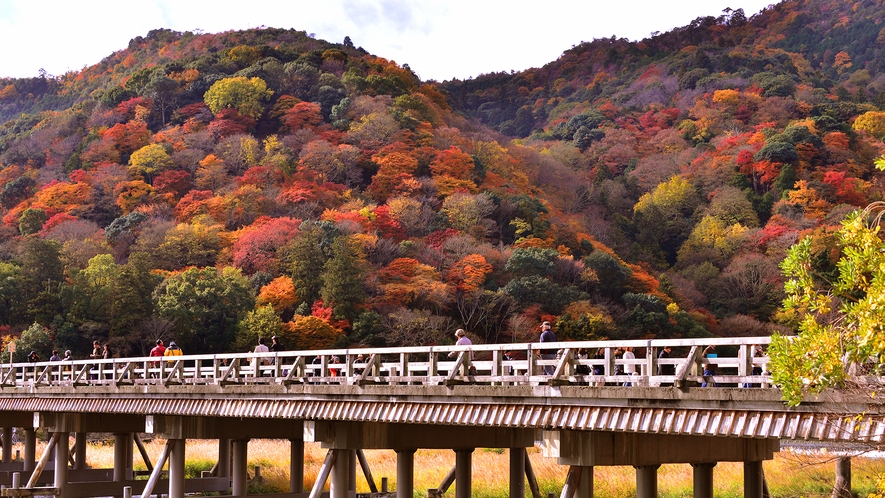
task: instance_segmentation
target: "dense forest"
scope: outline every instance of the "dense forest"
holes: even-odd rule
[[[443,82],[422,81],[407,67],[366,52],[346,38],[340,44],[318,40],[301,31],[269,28],[211,34],[153,30],[92,67],[58,76],[0,80],[0,340],[18,340],[17,361],[33,349],[45,358],[52,348],[87,355],[93,340],[107,342],[116,355],[145,355],[156,339],[175,340],[187,354],[251,350],[259,336],[279,335],[287,348],[451,344],[455,328],[466,328],[475,343],[535,341],[539,320],[552,320],[560,340],[757,335],[794,328],[790,318],[780,311],[784,281],[779,266],[788,248],[806,234],[816,235],[811,265],[835,273],[839,250],[833,234],[848,213],[884,197],[883,175],[872,164],[885,150],[885,12],[876,1],[798,0],[779,3],[750,18],[737,9],[637,42],[613,38],[580,43],[543,68]]]

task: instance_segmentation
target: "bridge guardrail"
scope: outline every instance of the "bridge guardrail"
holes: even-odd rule
[[[582,341],[480,345],[350,349],[194,355],[171,357],[144,357],[5,364],[0,366],[0,387],[20,387],[149,384],[245,384],[252,383],[365,385],[370,384],[441,384],[480,383],[500,385],[556,384],[666,386],[696,383],[713,387],[739,386],[770,387],[766,370],[768,357],[754,355],[755,346],[769,345],[770,337],[747,338],[677,339],[614,341]],[[620,358],[616,352],[630,346],[642,354],[633,359]],[[711,345],[729,356],[704,357],[703,353]],[[672,348],[671,358],[658,358],[659,351],[668,346]],[[553,359],[540,358],[542,351],[558,351]]]

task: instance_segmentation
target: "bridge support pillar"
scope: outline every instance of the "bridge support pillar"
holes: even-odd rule
[[[575,496],[577,498],[593,498],[594,472],[594,466],[581,466],[581,474]]]
[[[248,484],[247,469],[248,439],[238,439],[233,441],[232,448],[233,459],[232,470],[232,490],[231,494],[234,496],[245,497],[247,494],[247,486]]]
[[[290,493],[299,493],[303,492],[304,474],[304,441],[299,439],[290,439],[290,478],[289,485]]]
[[[356,490],[356,473],[357,461],[356,450],[349,450],[348,475],[348,491],[355,494]]]
[[[350,487],[349,481],[350,475],[351,463],[355,458],[354,450],[350,450],[342,449],[337,451],[336,459],[332,469],[330,487],[330,498],[348,498]]]
[[[24,433],[25,438],[24,469],[26,471],[33,471],[36,466],[36,432],[34,428],[25,428]]]
[[[455,449],[456,457],[456,487],[455,498],[471,498],[472,492],[472,454],[475,448],[467,449]]]
[[[169,481],[169,498],[184,498],[185,494],[185,477],[186,439],[177,439],[174,443],[170,452],[168,467]]]
[[[218,458],[216,470],[216,477],[231,477],[231,439],[221,438],[218,442],[219,445],[218,450]]]
[[[851,486],[851,457],[838,457],[835,463],[835,479],[834,490],[832,496],[840,498],[852,497]]]
[[[657,471],[660,465],[645,465],[636,467],[636,498],[657,498]]]
[[[64,492],[68,479],[68,463],[69,441],[69,433],[65,432],[57,433],[57,440],[55,448],[54,477],[54,487],[59,489],[59,497],[64,498]]]
[[[82,470],[87,468],[86,463],[87,432],[75,432],[75,450],[74,461],[75,459],[74,468],[76,470]]]
[[[415,449],[402,449],[396,451],[397,458],[396,491],[397,498],[412,498],[414,495],[414,459]]]
[[[131,433],[118,433],[114,435],[114,461],[113,480],[116,482],[121,482],[128,479],[129,470],[132,468],[132,448],[133,442]]]
[[[509,454],[510,474],[509,484],[510,488],[510,498],[524,498],[525,478],[525,466],[526,452],[524,447],[517,447],[515,448],[510,448]]]
[[[693,471],[693,498],[713,498],[713,469],[717,463],[692,463]]]
[[[748,461],[744,463],[744,498],[763,498],[763,472],[762,461]]]
[[[2,463],[10,463],[12,460],[12,427],[2,427]]]

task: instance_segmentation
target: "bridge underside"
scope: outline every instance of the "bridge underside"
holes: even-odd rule
[[[188,386],[44,388],[30,392],[4,389],[0,398],[0,415],[30,417],[34,412],[91,414],[92,421],[108,415],[163,415],[273,420],[345,421],[419,425],[522,429],[594,431],[668,435],[782,439],[848,443],[885,443],[885,413],[879,405],[871,405],[868,398],[831,394],[811,400],[794,409],[783,405],[776,390],[746,389],[574,387],[532,386],[349,386],[273,385],[239,386]]]
[[[877,412],[861,398],[823,396],[794,409],[785,407],[774,390],[563,386],[341,386],[264,384],[227,386],[213,385],[86,387],[42,387],[37,390],[3,389],[0,398],[0,428],[4,428],[4,460],[0,464],[0,484],[8,484],[10,474],[1,466],[9,461],[8,427],[36,428],[55,434],[66,454],[69,434],[114,433],[119,450],[114,463],[130,473],[114,471],[113,480],[87,489],[70,485],[66,462],[54,464],[54,471],[34,480],[63,485],[62,498],[90,497],[95,489],[106,495],[119,495],[120,486],[131,481],[133,434],[148,432],[168,440],[169,477],[155,487],[178,498],[198,487],[228,489],[235,496],[246,496],[246,455],[248,440],[262,438],[287,439],[292,442],[290,496],[303,496],[303,441],[318,441],[329,451],[324,469],[331,485],[332,498],[347,497],[354,487],[354,468],[362,449],[389,449],[397,452],[397,496],[412,496],[413,453],[420,448],[452,449],[455,453],[456,498],[470,497],[470,456],[474,448],[510,448],[511,496],[523,497],[526,461],[525,450],[541,440],[544,455],[571,467],[563,496],[592,497],[592,470],[594,466],[629,465],[637,468],[637,498],[657,496],[656,468],[664,463],[689,463],[694,467],[696,497],[712,496],[713,467],[720,461],[745,462],[745,497],[762,497],[761,461],[773,458],[781,439],[799,439],[828,442],[880,442],[885,434],[885,414]],[[187,439],[219,439],[219,461],[211,480],[199,483],[184,479],[184,446]],[[34,471],[33,449],[21,469]],[[849,411],[867,413],[861,418],[843,416]]]

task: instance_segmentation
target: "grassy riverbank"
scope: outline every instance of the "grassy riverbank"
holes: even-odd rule
[[[765,462],[764,468],[772,494],[776,497],[830,497],[834,475],[834,462],[827,454],[807,455],[785,451],[778,454],[776,460]],[[250,484],[250,493],[288,491],[289,442],[274,440],[252,440],[248,448],[249,476],[253,475],[255,466],[261,467],[262,482]],[[473,456],[473,496],[478,498],[507,497],[509,469],[507,450],[478,449]],[[456,460],[453,451],[421,450],[415,454],[415,489],[418,496],[426,496],[426,489],[437,487]],[[632,496],[635,491],[635,471],[629,467],[597,467],[595,471],[595,496],[599,498],[620,498]],[[691,496],[692,470],[689,465],[663,465],[659,471],[659,496],[670,498]],[[553,492],[558,496],[567,471],[553,459],[542,458],[538,449],[529,449],[529,455],[543,494]],[[857,496],[864,497],[875,490],[876,475],[885,473],[885,460],[857,457],[852,462],[853,487]],[[743,469],[740,463],[721,463],[714,469],[715,497],[742,497]],[[199,476],[200,471],[211,469],[217,458],[217,441],[189,441],[187,448],[187,472],[189,477]],[[375,481],[380,482],[382,477],[388,477],[391,490],[396,488],[396,457],[393,451],[365,450]],[[306,443],[305,448],[305,482],[309,485],[314,482],[326,452],[317,443]],[[91,467],[110,468],[113,464],[113,444],[91,443],[87,451],[87,460]],[[165,441],[155,440],[145,444],[154,462]],[[357,471],[357,488],[359,492],[368,492],[368,486],[360,471]],[[144,465],[136,455],[135,470],[144,470]]]

